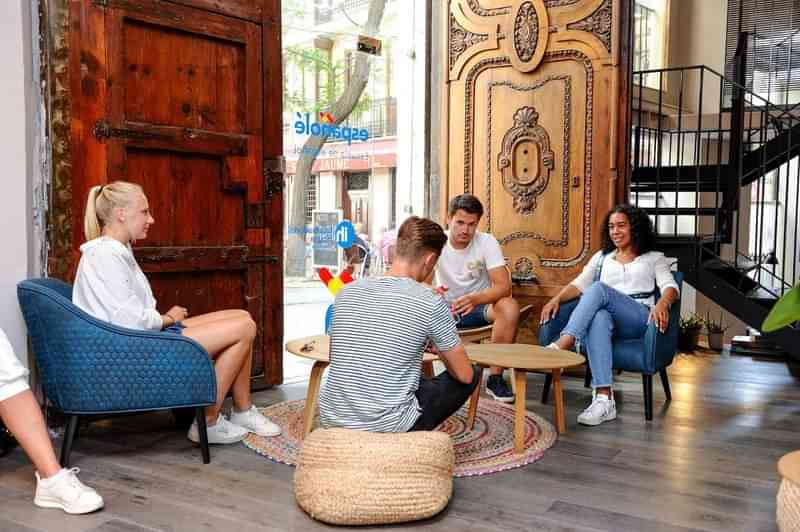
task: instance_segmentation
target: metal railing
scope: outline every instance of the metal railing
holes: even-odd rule
[[[343,125],[353,128],[366,129],[368,130],[370,138],[377,138],[397,135],[397,101],[395,97],[388,97],[390,98],[376,99],[371,101],[368,108],[354,117],[348,118]]]
[[[744,271],[766,292],[779,296],[798,280],[798,209],[800,197],[800,120],[795,113],[771,102],[740,84],[703,65],[634,71],[634,106],[632,114],[630,202],[644,208],[651,214],[660,236],[686,238],[701,249],[697,256],[726,262]],[[645,80],[658,78],[656,97],[645,103]],[[726,87],[732,87],[731,107],[725,106]]]

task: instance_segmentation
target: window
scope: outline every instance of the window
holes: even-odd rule
[[[800,3],[795,0],[728,0],[726,48],[726,76],[735,80],[734,61],[740,33],[747,33],[747,48],[745,72],[745,86],[760,96],[775,104],[792,104],[800,102],[800,60],[797,56],[800,51]],[[732,96],[732,87],[726,86],[726,96]]]
[[[636,0],[634,4],[633,23],[634,39],[633,48],[633,70],[637,71],[657,69],[664,67],[664,57],[666,36],[667,6],[667,0]],[[658,88],[659,75],[651,74],[643,77],[644,85],[653,88]]]
[[[312,211],[317,208],[317,185],[316,187],[317,178],[316,174],[310,174],[306,182],[305,195],[305,221],[306,225],[312,224]]]

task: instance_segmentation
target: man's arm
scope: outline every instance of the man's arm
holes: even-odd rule
[[[468,384],[472,382],[473,376],[473,370],[464,348],[460,342],[457,346],[450,350],[439,353],[440,360],[443,362],[449,374],[461,383]]]
[[[458,299],[454,303],[454,309],[458,314],[463,315],[469,313],[477,306],[483,304],[493,304],[505,297],[510,297],[512,294],[510,273],[505,265],[488,270],[490,283],[490,287],[484,290],[465,295]]]

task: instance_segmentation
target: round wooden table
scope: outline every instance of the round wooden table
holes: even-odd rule
[[[287,351],[297,356],[309,359],[314,361],[311,372],[303,415],[304,420],[302,438],[310,433],[318,404],[318,397],[322,374],[330,362],[329,356],[330,352],[330,338],[326,335],[315,335],[294,340],[287,343],[285,347]],[[432,376],[433,370],[432,362],[439,358],[432,353],[425,353],[423,357],[423,372],[428,376]]]
[[[495,366],[514,370],[515,402],[514,441],[515,452],[520,453],[524,451],[524,422],[526,410],[526,379],[528,371],[552,372],[555,409],[554,421],[558,432],[562,433],[566,431],[561,377],[562,369],[582,365],[585,361],[584,357],[570,351],[550,349],[539,346],[524,344],[465,344],[467,355],[472,362],[484,367]],[[480,392],[480,382],[470,400],[468,415],[468,427],[473,428]]]

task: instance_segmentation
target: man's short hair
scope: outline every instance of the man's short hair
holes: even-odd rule
[[[448,210],[448,216],[452,218],[458,210],[462,210],[470,214],[477,215],[479,219],[482,217],[484,211],[483,206],[479,199],[475,196],[471,194],[462,194],[452,198],[449,203]]]
[[[441,252],[448,238],[440,225],[430,219],[411,216],[403,222],[398,231],[395,253],[400,257],[413,260],[421,258],[426,253],[432,252],[441,256]]]

